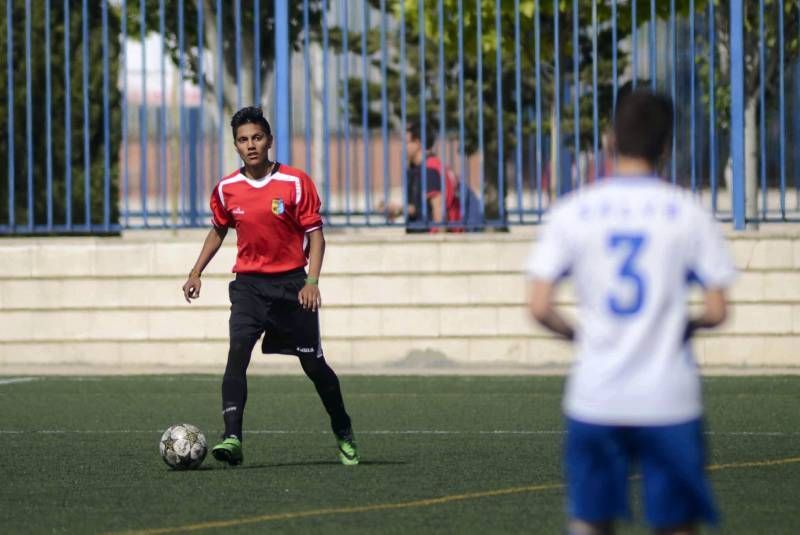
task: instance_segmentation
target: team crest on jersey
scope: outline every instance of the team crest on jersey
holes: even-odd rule
[[[285,207],[283,199],[277,198],[272,200],[272,212],[276,215],[281,215],[285,212]]]

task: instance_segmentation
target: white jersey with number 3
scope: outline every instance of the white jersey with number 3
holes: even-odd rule
[[[564,409],[567,416],[590,423],[617,425],[668,425],[700,417],[702,408],[699,373],[684,334],[688,317],[687,300],[689,281],[696,280],[706,288],[726,288],[732,283],[736,272],[715,221],[689,193],[655,178],[620,177],[608,179],[570,195],[556,205],[529,258],[527,269],[529,278],[554,282],[567,275],[573,279],[578,303],[578,322],[576,334],[576,359],[566,387]]]

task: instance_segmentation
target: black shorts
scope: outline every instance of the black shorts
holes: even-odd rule
[[[290,272],[275,275],[259,274],[237,274],[236,279],[229,284],[229,293],[231,304],[229,327],[230,337],[255,341],[263,332],[262,352],[303,356],[312,355],[322,357],[318,313],[303,309],[298,301],[298,294],[305,284],[306,272],[301,268]]]

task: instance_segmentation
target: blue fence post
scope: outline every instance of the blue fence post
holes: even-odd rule
[[[9,231],[13,231],[15,227],[15,168],[14,117],[14,81],[13,58],[13,8],[14,0],[6,0],[6,10],[7,34],[6,47],[7,69],[7,107],[8,111],[7,128],[8,158],[7,164],[8,176],[8,215]],[[68,71],[68,61],[65,65]],[[69,201],[66,206],[70,206]],[[66,94],[69,95],[69,89]]]
[[[72,132],[71,87],[71,82],[65,84],[65,162],[72,162],[72,146],[71,142]],[[71,70],[70,21],[69,0],[64,0],[64,42],[65,64],[64,66],[65,80],[71,81]],[[72,165],[65,165],[65,202],[66,206],[65,215],[65,227],[68,231],[72,229]],[[13,107],[9,108],[10,120],[10,125],[13,125]],[[10,161],[13,169],[13,157]],[[127,167],[126,169],[126,186],[127,184]],[[9,70],[12,64],[9,61]],[[13,140],[11,146],[13,150]],[[126,104],[126,100],[122,101]]]
[[[276,76],[276,140],[277,144],[276,155],[277,160],[289,164],[290,152],[290,134],[291,130],[290,115],[290,81],[288,75]],[[275,73],[289,73],[289,40],[288,29],[289,21],[287,0],[275,0]]]
[[[744,83],[744,17],[743,0],[731,0],[730,7],[730,45],[731,55],[730,59],[731,95],[731,147],[732,169],[732,205],[734,228],[739,231],[745,228],[745,175],[744,128],[744,112],[745,106]]]
[[[47,232],[52,231],[53,227],[53,165],[52,142],[52,119],[51,76],[51,55],[50,22],[50,3],[48,0],[45,4],[45,52],[46,64],[45,68],[46,84],[46,142],[47,159],[46,162],[46,222]]]
[[[32,116],[32,82],[31,39],[31,7],[30,0],[26,0],[25,5],[25,38],[26,92],[26,135],[27,145],[26,149],[27,163],[26,176],[27,174],[27,208],[28,230],[32,233],[34,225],[34,212],[33,191],[34,187],[33,172],[33,146],[32,137],[33,133]]]
[[[160,204],[162,223],[165,228],[168,224],[168,211],[166,190],[167,176],[167,124],[166,77],[166,54],[162,52],[160,60],[160,82],[161,94],[159,112],[159,142],[160,158],[158,174],[161,194]],[[161,36],[161,50],[166,51],[165,10],[164,0],[159,0],[159,28]]]
[[[108,26],[108,2],[104,1],[102,4],[102,44],[103,52],[102,56],[103,82],[103,104],[104,158],[103,163],[104,169],[103,176],[104,180],[103,195],[103,228],[105,232],[110,232],[110,210],[111,206],[110,191],[111,178],[110,171],[110,127],[109,86],[109,60],[108,49],[109,45]],[[48,149],[51,147],[48,141]]]
[[[121,54],[122,76],[122,102],[121,111],[122,127],[121,131],[122,145],[122,156],[123,160],[122,169],[122,190],[123,204],[121,221],[123,227],[128,227],[130,210],[129,205],[129,195],[128,156],[128,119],[127,115],[128,107],[128,80],[127,61],[128,57],[127,44],[128,37],[127,28],[127,0],[122,0],[121,9],[121,27],[122,39],[121,46],[122,50]],[[69,76],[65,76],[65,80],[69,80]],[[64,85],[69,88],[69,82]],[[68,170],[70,165],[64,165]],[[69,31],[65,26],[65,33]],[[69,157],[64,160],[70,162]],[[66,106],[69,106],[67,98]]]
[[[87,0],[84,0],[82,4],[82,33],[83,63],[82,67],[83,83],[83,126],[84,158],[84,187],[85,225],[88,232],[91,228],[91,190],[90,135],[89,96],[89,50],[90,46],[88,24],[88,11]],[[146,152],[143,147],[143,165],[146,165]],[[142,30],[143,37],[142,41],[144,42],[144,30]],[[144,20],[144,14],[141,19]],[[145,92],[143,89],[143,97]]]

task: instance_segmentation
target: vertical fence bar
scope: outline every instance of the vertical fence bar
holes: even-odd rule
[[[650,13],[649,36],[649,72],[651,87],[652,91],[656,89],[657,72],[656,59],[656,33],[657,29],[656,24],[656,0],[650,0]]]
[[[618,68],[617,66],[618,58],[617,21],[617,0],[611,0],[611,20],[612,42],[612,110],[616,111],[616,104],[618,88]]]
[[[224,80],[222,34],[222,0],[217,0],[216,5],[216,32],[217,48],[216,52],[217,72],[215,83],[217,100],[218,130],[217,150],[218,154],[217,169],[217,179],[220,179],[224,173],[223,169],[224,163],[224,128],[225,120],[224,116],[223,85]]]
[[[241,51],[242,47],[241,32],[241,0],[235,0],[234,5],[235,44],[235,66],[236,96],[236,110],[241,109],[243,100],[242,97],[241,70]],[[221,33],[218,38],[222,38]],[[282,0],[278,0],[279,4]]]
[[[745,182],[744,119],[745,98],[744,91],[744,34],[743,25],[744,15],[743,0],[730,0],[730,47],[731,55],[730,59],[731,87],[731,139],[732,177],[732,205],[734,226],[737,231],[745,228]]]
[[[638,0],[634,0],[630,2],[631,8],[631,20],[632,64],[632,85],[634,89],[637,87],[638,79],[638,35],[637,6]]]
[[[786,220],[786,176],[785,153],[785,91],[784,68],[784,9],[783,2],[777,2],[778,20],[778,45],[777,45],[779,57],[778,63],[779,81],[779,133],[780,201],[781,219]]]
[[[690,173],[691,187],[693,192],[697,192],[696,163],[696,118],[697,112],[696,108],[695,75],[696,48],[695,43],[695,0],[690,0],[689,26],[690,38],[690,106],[691,110],[690,114],[690,141],[691,145],[690,162]]]
[[[162,222],[162,226],[166,227],[168,223],[167,184],[167,104],[166,81],[166,33],[165,26],[166,22],[164,0],[159,0],[159,28],[161,39],[160,70],[160,98],[159,121],[159,147],[160,155],[159,170],[160,200],[160,206]]]
[[[6,0],[6,30],[7,86],[7,107],[8,111],[7,130],[8,156],[7,164],[8,176],[8,197],[9,231],[13,231],[15,226],[15,156],[14,99],[13,50],[13,14],[14,0]],[[70,206],[68,191],[67,196],[67,206]],[[69,54],[65,53],[68,59]]]
[[[45,22],[44,26],[45,38],[45,90],[46,94],[45,99],[46,121],[46,227],[48,232],[53,230],[53,165],[52,142],[52,93],[51,70],[51,49],[50,26],[50,1],[45,1]]]
[[[446,195],[447,187],[446,183],[447,167],[447,157],[446,150],[447,144],[446,137],[444,83],[445,79],[444,74],[444,30],[443,23],[444,17],[443,4],[442,0],[438,0],[437,6],[438,36],[438,56],[439,60],[438,69],[439,93],[439,134],[441,142],[439,149],[440,159],[442,162],[442,167],[440,175],[441,206],[442,220],[443,225],[447,223],[447,214]]]
[[[502,58],[502,38],[501,15],[501,4],[500,0],[496,0],[495,5],[495,29],[497,42],[496,45],[496,77],[497,111],[498,161],[498,197],[499,219],[501,223],[505,221],[505,172],[504,137],[503,114]]]
[[[89,143],[90,139],[89,122],[89,48],[88,11],[87,0],[83,0],[82,7],[82,31],[83,63],[82,68],[83,80],[83,130],[84,152],[84,188],[85,224],[88,231],[91,226],[91,185],[90,148]]]
[[[759,142],[760,178],[762,201],[762,219],[766,220],[767,216],[767,196],[766,165],[767,161],[766,154],[766,115],[765,92],[765,40],[764,17],[764,0],[759,0],[759,38],[758,47],[759,69]]]
[[[120,63],[122,71],[122,130],[121,134],[122,140],[122,156],[123,160],[122,181],[122,198],[124,214],[122,221],[124,229],[129,226],[129,194],[128,155],[128,119],[127,115],[128,109],[127,95],[128,91],[127,44],[127,0],[122,0],[120,18],[121,16],[121,29],[122,39],[121,44],[122,50],[122,54]],[[69,78],[67,77],[66,87],[69,87]],[[66,167],[70,168],[68,158]],[[65,32],[69,30],[65,26]]]
[[[180,222],[181,226],[186,226],[187,222],[192,225],[196,216],[192,210],[193,204],[194,182],[193,177],[187,177],[186,160],[186,118],[184,86],[184,0],[178,0],[178,15],[177,19],[178,31],[178,79],[177,83],[178,109],[178,175],[177,179],[180,186],[179,200]],[[166,189],[161,192],[165,197],[169,197]]]
[[[105,232],[110,232],[110,206],[111,202],[110,195],[111,176],[110,171],[110,122],[109,117],[110,113],[109,100],[109,64],[108,49],[109,45],[108,34],[108,2],[105,0],[102,3],[102,47],[103,51],[102,56],[103,78],[103,120],[104,142],[104,168],[103,175],[104,179],[103,196],[103,228]],[[51,145],[48,140],[48,147]],[[49,4],[49,0],[45,3]]]
[[[408,181],[407,170],[408,164],[407,157],[407,139],[406,135],[407,127],[407,90],[406,69],[400,68],[401,109],[402,145],[401,150],[402,170],[401,181],[402,209],[404,221],[408,222],[408,205],[410,200],[408,197]],[[400,65],[406,65],[406,52],[405,9],[400,9],[400,24],[399,29],[400,51]]]
[[[795,135],[794,151],[795,171],[795,198],[796,196],[795,206],[800,210],[800,123],[796,119],[793,123]],[[795,72],[794,83],[795,89],[794,93],[795,99],[795,110],[800,111],[800,82],[800,62],[795,63]],[[798,42],[798,51],[800,54],[800,32],[797,36]],[[800,17],[800,0],[798,0],[798,17]],[[797,29],[800,30],[800,24]]]
[[[420,77],[419,84],[419,104],[420,116],[419,120],[420,126],[421,149],[423,153],[421,165],[421,184],[420,199],[416,199],[415,202],[419,202],[421,207],[422,221],[427,223],[428,219],[428,210],[426,197],[427,191],[427,176],[425,163],[427,148],[426,85],[425,42],[425,23],[424,0],[418,0],[418,26],[419,60]]]
[[[371,201],[371,189],[370,152],[370,135],[368,121],[368,91],[367,80],[368,76],[367,57],[367,33],[369,30],[369,6],[367,2],[363,0],[362,5],[361,59],[362,65],[362,78],[361,82],[362,94],[361,104],[362,108],[362,129],[364,169],[365,222],[368,226],[370,221]]]
[[[140,163],[140,198],[143,226],[148,227],[147,203],[148,187],[147,167],[148,157],[147,122],[147,85],[146,81],[147,77],[146,38],[146,13],[145,0],[139,0],[139,14],[141,53],[141,101],[139,111],[140,119],[139,123]],[[85,153],[88,160],[88,148]]]
[[[351,216],[350,193],[351,178],[350,175],[350,143],[349,110],[349,52],[348,48],[349,38],[349,23],[348,2],[345,0],[341,14],[343,53],[343,99],[340,104],[342,110],[344,133],[344,168],[346,224],[349,225]]]
[[[522,170],[522,102],[521,79],[520,35],[520,23],[519,0],[515,0],[515,26],[514,30],[515,48],[515,81],[516,103],[516,126],[515,175],[517,195],[517,207],[519,218],[519,222],[523,223],[523,197]]]
[[[715,103],[716,99],[715,74],[715,57],[716,43],[715,24],[714,20],[715,14],[713,2],[708,2],[709,14],[708,18],[709,22],[708,32],[709,50],[709,166],[712,212],[716,214],[717,208],[717,174],[716,163],[717,159],[716,150],[716,112]]]
[[[198,124],[197,125],[197,176],[198,184],[206,185],[205,176],[205,154],[204,115],[206,84],[205,85],[204,54],[205,49],[204,34],[204,2],[197,2],[197,26],[198,38],[197,42],[198,50],[198,71],[197,75],[200,92],[200,106],[197,115]]]
[[[387,16],[385,0],[380,0],[380,16],[381,20],[380,33],[381,59],[381,117],[381,127],[383,158],[383,205],[388,207],[389,201],[390,178],[389,159],[388,118],[387,72],[388,63],[386,34],[387,32]]]
[[[592,70],[593,96],[593,152],[594,176],[596,181],[599,177],[599,120],[598,97],[598,85],[597,81],[598,77],[598,42],[597,37],[598,27],[597,0],[592,0],[592,45],[593,49]]]
[[[329,56],[328,52],[329,40],[328,21],[327,17],[329,0],[323,0],[322,11],[323,58],[322,94],[323,134],[323,143],[324,201],[324,211],[330,219],[330,199],[331,191],[330,156],[329,121],[328,108],[328,74]]]
[[[290,76],[276,76],[276,97],[275,102],[276,106],[277,138],[277,160],[287,163],[291,161],[291,120],[290,111],[291,107],[290,90]],[[288,29],[289,25],[288,6],[287,0],[278,0],[275,4],[275,73],[290,73],[289,52],[290,45]]]
[[[310,87],[311,79],[310,63],[309,14],[309,9],[308,0],[303,0],[303,22],[304,44],[303,54],[304,74],[304,91],[305,113],[305,156],[305,169],[307,173],[311,174],[311,161],[312,149],[311,132],[311,91]],[[318,180],[320,177],[313,177]]]
[[[458,29],[458,98],[459,120],[459,170],[460,178],[459,182],[460,192],[460,212],[462,215],[462,221],[466,222],[467,218],[466,192],[467,184],[465,142],[464,108],[464,77],[463,73],[464,59],[463,33],[464,28],[463,11],[463,5],[462,0],[458,0],[457,5]]]
[[[670,175],[671,183],[676,185],[677,177],[677,151],[676,147],[678,124],[678,118],[676,101],[677,87],[677,66],[678,62],[676,36],[675,0],[670,0],[669,36],[671,57],[669,64],[671,65],[670,80],[670,92],[673,103],[673,115],[672,120],[673,124],[671,146]],[[694,110],[691,110],[690,115],[694,115]]]
[[[483,11],[482,8],[482,0],[476,0],[477,24],[477,75],[478,127],[479,163],[479,195],[482,220],[485,220],[485,204],[484,200],[485,190],[485,174],[484,163],[485,159],[484,146],[483,102],[483,54],[482,45],[483,41],[482,28]]]
[[[261,102],[261,68],[260,45],[260,29],[261,25],[260,6],[260,0],[254,0],[253,13],[253,52],[254,60],[253,64],[254,70],[253,76],[254,96],[254,105],[259,106]]]
[[[71,124],[72,117],[71,102],[71,57],[70,34],[70,17],[69,0],[64,0],[64,62],[65,84],[65,109],[64,113],[65,129],[65,229],[70,231],[72,227],[72,152],[71,137],[72,133]],[[9,164],[13,175],[13,136],[10,143],[10,153]],[[9,128],[13,128],[13,106],[9,104]],[[8,62],[9,76],[9,87],[12,87],[11,70],[12,66],[10,56]],[[127,77],[126,75],[123,96],[123,105],[127,106],[126,94],[127,86]],[[127,146],[127,131],[124,131],[125,148]],[[127,149],[126,153],[126,180],[125,185],[127,188]],[[123,13],[125,13],[125,5],[123,0]],[[125,58],[127,58],[127,49],[125,49]],[[10,28],[8,37],[11,38]],[[13,193],[13,187],[9,191]]]
[[[542,212],[542,166],[543,162],[542,153],[542,123],[541,102],[542,98],[540,85],[541,77],[541,24],[540,19],[541,11],[540,0],[535,0],[534,38],[535,42],[535,72],[536,100],[535,104],[536,124],[536,154],[535,173],[537,197],[537,221],[541,222]]]
[[[579,21],[578,0],[573,0],[572,27],[573,77],[573,112],[574,130],[573,134],[574,140],[574,163],[576,174],[575,187],[580,187],[581,183],[580,160],[580,99],[581,87],[580,72],[579,39]],[[571,187],[573,186],[572,181],[570,176]]]
[[[27,145],[26,149],[27,165],[26,173],[27,177],[27,210],[28,230],[32,232],[34,225],[34,199],[33,190],[34,186],[33,175],[33,143],[32,138],[33,134],[32,115],[32,75],[31,44],[31,7],[30,0],[25,0],[25,53],[26,75],[26,137]]]
[[[553,103],[555,118],[554,139],[550,140],[552,148],[551,153],[553,162],[551,173],[550,184],[556,186],[556,195],[558,195],[561,171],[561,97],[560,93],[561,89],[560,84],[560,61],[559,0],[553,0],[554,36],[554,103]]]

